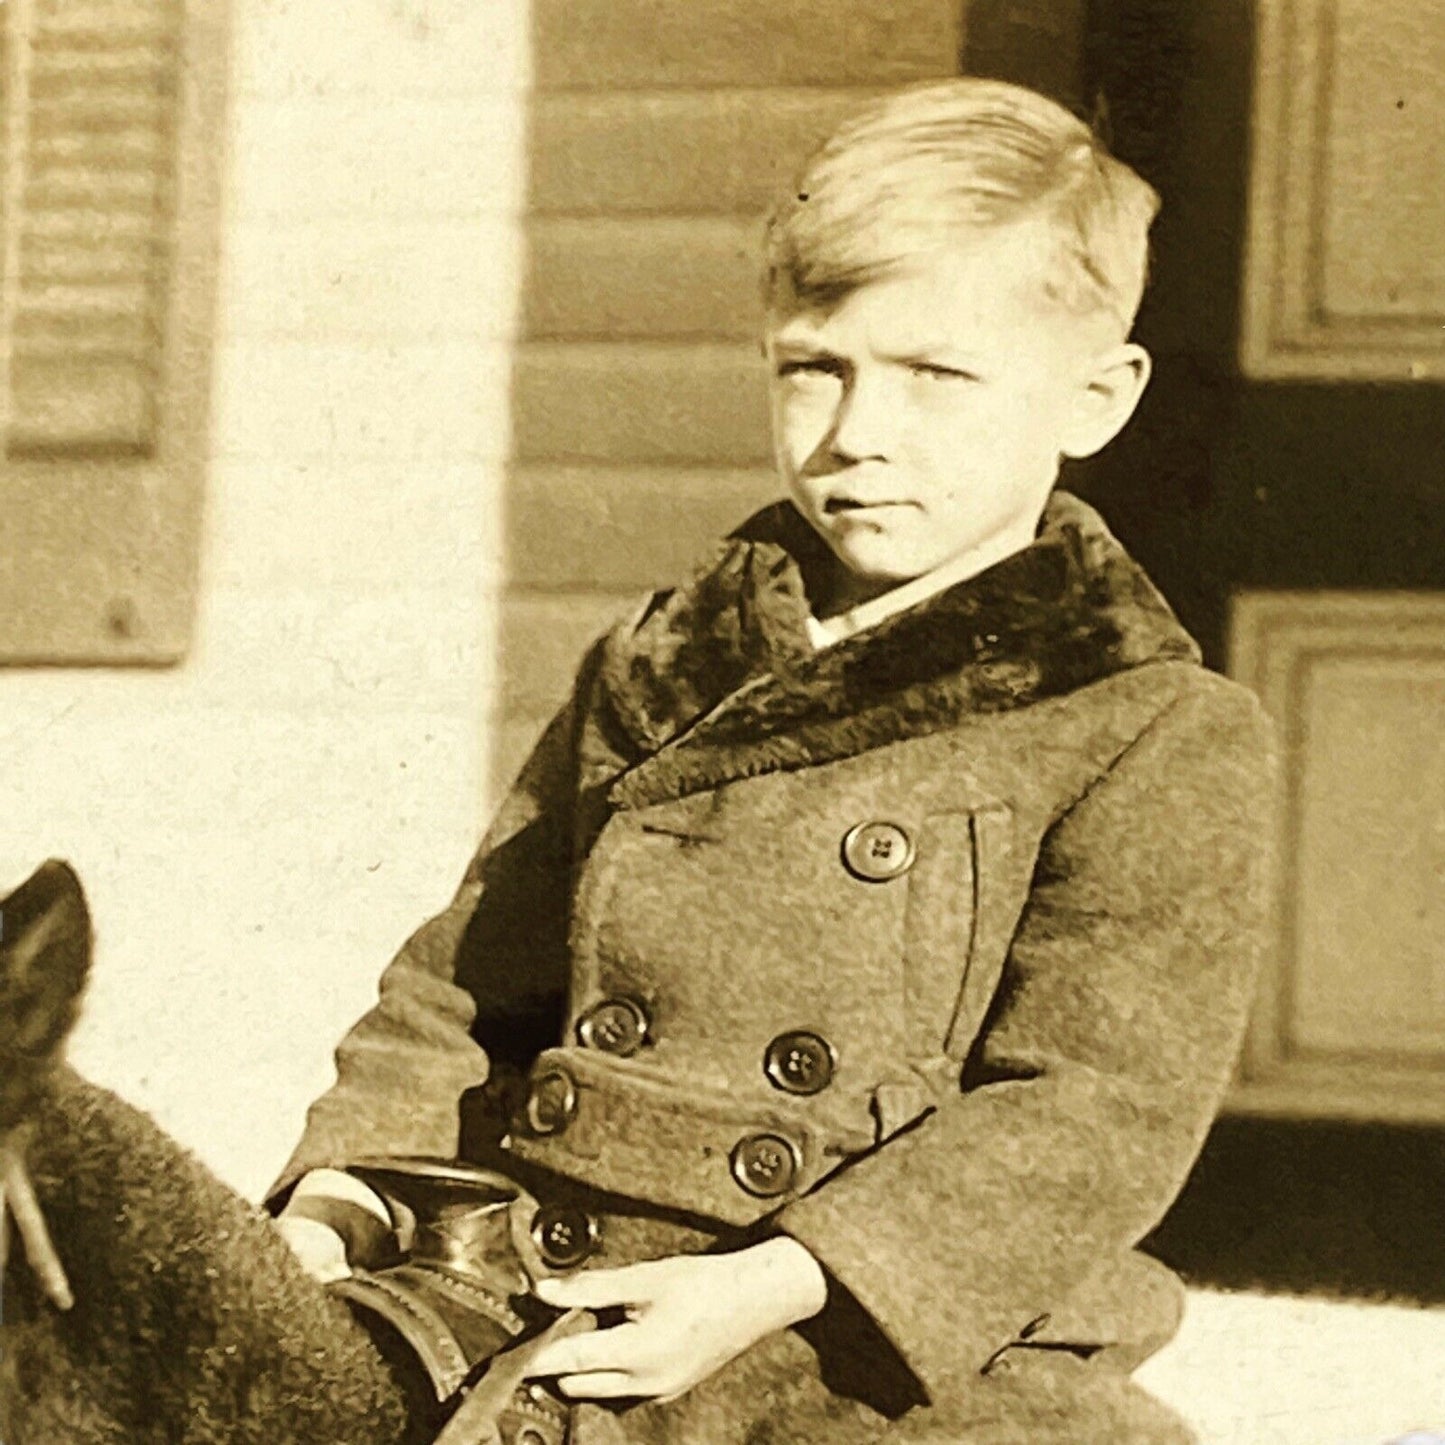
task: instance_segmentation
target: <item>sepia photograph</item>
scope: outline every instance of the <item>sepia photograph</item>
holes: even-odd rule
[[[1445,1445],[1445,2],[1387,0],[0,0],[0,1279],[0,1445]]]

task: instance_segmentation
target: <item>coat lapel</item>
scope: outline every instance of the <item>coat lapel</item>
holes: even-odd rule
[[[814,652],[806,632],[808,577],[824,560],[823,545],[791,505],[781,503],[749,519],[683,587],[657,595],[639,620],[616,629],[604,648],[599,678],[602,700],[631,759],[610,790],[614,805],[637,806],[716,787],[733,779],[830,761],[954,725],[968,715],[1003,711],[1062,695],[1118,671],[1165,658],[1199,659],[1198,649],[1147,577],[1087,505],[1067,493],[1053,494],[1034,544],[980,574],[821,652]]]

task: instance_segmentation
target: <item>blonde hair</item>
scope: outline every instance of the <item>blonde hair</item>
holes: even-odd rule
[[[770,311],[836,304],[852,291],[915,258],[955,245],[969,234],[1030,220],[1043,221],[1048,255],[1041,259],[1041,280],[1046,296],[1080,314],[1107,312],[1128,333],[1142,298],[1147,273],[1148,231],[1161,203],[1155,190],[1129,167],[1113,157],[1089,127],[1055,102],[1031,90],[1001,81],[963,78],[911,87],[874,102],[843,124],[808,160],[792,192],[778,206],[768,224],[765,293]]]

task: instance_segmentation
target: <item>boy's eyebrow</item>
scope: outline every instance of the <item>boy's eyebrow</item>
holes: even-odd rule
[[[966,350],[949,341],[939,340],[873,353],[875,358],[889,364],[902,366],[929,365],[976,374],[988,365],[986,357]],[[847,358],[844,354],[805,335],[789,337],[786,333],[776,333],[771,340],[771,350],[779,360],[788,361],[802,360],[846,363]]]
[[[980,363],[984,358],[947,342],[908,345],[885,352],[874,353],[879,359],[892,362],[958,361],[963,364]],[[792,337],[777,335],[772,340],[772,349],[778,352],[811,357],[841,357],[842,353],[834,348],[806,337]]]
[[[824,369],[842,374],[853,371],[854,363],[845,356],[831,349],[808,343],[784,343],[776,343],[771,350],[772,361],[776,366],[789,367],[804,366]]]
[[[950,342],[940,341],[911,346],[884,354],[881,359],[900,364],[929,364],[952,365],[970,369],[984,363],[985,359],[980,355],[968,351]]]
[[[771,341],[772,349],[778,352],[784,352],[797,356],[820,357],[834,357],[838,354],[831,349],[805,336],[790,337],[785,334],[775,334]]]

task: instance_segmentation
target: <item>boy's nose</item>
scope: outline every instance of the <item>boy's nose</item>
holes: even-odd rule
[[[828,442],[829,450],[835,459],[847,462],[889,459],[893,450],[899,418],[898,399],[882,379],[855,373],[843,391]]]

